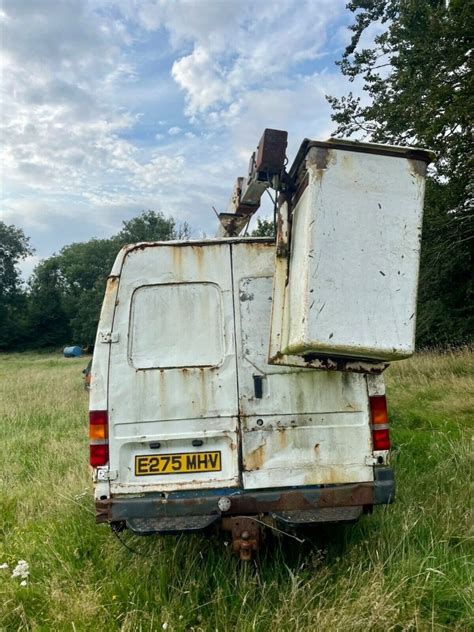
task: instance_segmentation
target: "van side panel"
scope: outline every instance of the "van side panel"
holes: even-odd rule
[[[232,246],[236,325],[237,357],[244,487],[249,489],[303,485],[349,483],[373,481],[372,452],[369,418],[367,383],[364,375],[269,365],[267,360],[272,300],[272,281],[274,269],[274,248],[271,244],[237,243]]]
[[[118,474],[111,482],[111,494],[134,493],[235,486],[240,483],[238,463],[238,411],[230,246],[226,244],[141,244],[129,250],[123,260],[112,333],[119,339],[111,344],[109,379],[110,468]],[[136,465],[148,456],[193,462],[198,458],[211,467],[196,472],[146,471]]]
[[[103,342],[104,336],[112,327],[118,288],[118,277],[112,274],[108,279],[104,299],[101,310],[99,325],[96,337],[91,372],[91,387],[89,395],[89,410],[108,410],[108,390],[107,386],[110,345]]]

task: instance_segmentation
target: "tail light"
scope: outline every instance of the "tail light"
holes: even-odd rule
[[[385,450],[389,450],[391,446],[390,439],[387,410],[386,399],[385,395],[378,395],[369,397],[370,404],[372,428],[373,448],[374,451]]]
[[[89,411],[89,432],[90,454],[90,465],[93,467],[103,466],[107,464],[109,459],[108,432],[108,415],[107,411]]]

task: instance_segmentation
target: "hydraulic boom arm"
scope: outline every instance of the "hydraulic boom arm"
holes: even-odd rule
[[[288,132],[284,131],[271,129],[265,129],[257,147],[251,158],[247,178],[241,177],[237,178],[226,211],[218,214],[220,224],[216,237],[237,237],[260,206],[262,196],[267,188],[271,187],[278,191],[285,169],[286,152]]]

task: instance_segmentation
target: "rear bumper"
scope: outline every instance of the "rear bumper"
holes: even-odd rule
[[[361,483],[258,490],[247,490],[231,488],[167,493],[151,493],[134,497],[121,496],[105,500],[96,500],[96,519],[98,523],[108,522],[119,523],[144,519],[197,518],[208,517],[212,523],[224,516],[269,514],[292,511],[313,511],[319,509],[350,507],[360,507],[369,508],[375,505],[392,503],[395,497],[395,482],[392,468],[384,467],[374,468],[375,475],[374,481]],[[225,497],[226,503],[218,502]],[[226,507],[223,511],[219,506]]]

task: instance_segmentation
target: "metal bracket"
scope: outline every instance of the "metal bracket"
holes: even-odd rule
[[[105,468],[101,468],[96,470],[96,474],[98,482],[99,481],[107,481],[114,480],[118,478],[118,471],[116,470],[110,470]]]
[[[101,343],[109,344],[116,343],[119,341],[119,334],[117,333],[113,333],[110,331],[99,331],[98,335]]]

